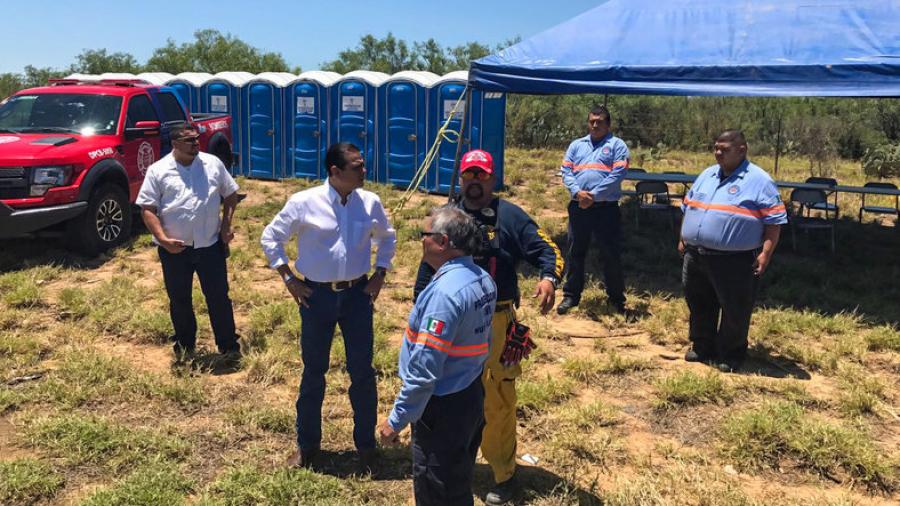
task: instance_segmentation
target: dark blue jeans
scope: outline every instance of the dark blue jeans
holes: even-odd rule
[[[564,295],[579,303],[585,282],[585,259],[590,246],[592,237],[596,238],[603,263],[604,282],[609,301],[616,304],[625,304],[625,287],[621,259],[622,246],[621,215],[617,203],[598,203],[586,209],[579,208],[577,201],[571,201],[568,207],[569,222],[568,229],[569,245],[566,260],[566,280],[562,290]]]
[[[179,254],[172,254],[159,246],[158,253],[161,261],[165,285],[169,299],[170,315],[175,332],[174,339],[178,348],[194,349],[196,341],[197,324],[192,304],[192,292],[193,276],[196,271],[207,304],[209,316],[216,344],[220,352],[239,351],[239,346],[236,336],[232,302],[228,294],[229,288],[227,277],[226,257],[222,244],[218,242],[206,248],[196,248],[188,247]]]
[[[412,424],[412,444],[414,493],[417,506],[442,505],[473,505],[472,491],[473,471],[477,452],[481,442],[484,419],[484,390],[480,374],[466,389],[448,395],[431,397],[421,418]]]
[[[321,412],[326,389],[325,375],[329,368],[330,351],[336,325],[340,325],[346,352],[346,366],[351,382],[349,396],[354,415],[354,442],[357,449],[375,448],[375,436],[377,400],[375,373],[372,366],[374,333],[373,328],[373,308],[368,295],[363,292],[366,282],[361,282],[348,289],[336,292],[326,286],[316,286],[308,300],[309,307],[301,307],[301,355],[304,366],[297,403],[297,442],[300,449],[318,449],[321,442]]]

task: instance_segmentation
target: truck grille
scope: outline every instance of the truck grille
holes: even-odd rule
[[[0,167],[0,199],[16,199],[28,197],[29,190],[28,185],[28,172],[26,168],[20,167]]]

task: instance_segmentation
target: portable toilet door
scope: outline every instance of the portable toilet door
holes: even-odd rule
[[[280,73],[262,73],[253,78],[244,85],[243,101],[245,105],[245,132],[247,152],[246,161],[246,176],[265,179],[279,179],[283,177],[282,166],[282,123],[284,90],[293,75]]]
[[[286,160],[285,177],[322,179],[327,176],[323,166],[326,151],[329,144],[329,109],[332,86],[342,76],[336,72],[318,71],[309,71],[301,74],[288,85],[285,94],[285,142]]]
[[[378,181],[392,184],[402,188],[407,188],[414,178],[418,168],[425,158],[429,145],[427,133],[428,120],[427,116],[428,88],[440,77],[430,72],[403,71],[393,75],[383,84],[383,107],[379,107],[380,151]]]
[[[200,91],[200,111],[204,113],[219,114],[227,114],[231,116],[232,150],[236,158],[231,168],[234,175],[243,175],[241,168],[244,156],[242,128],[243,122],[241,112],[241,91],[244,84],[255,76],[251,73],[245,72],[221,72],[216,74],[202,85]]]
[[[506,94],[499,92],[484,92],[480,90],[473,90],[473,102],[474,110],[478,112],[478,126],[479,137],[476,141],[473,137],[473,146],[491,153],[494,163],[494,170],[496,177],[498,191],[503,185],[505,146],[505,128]]]
[[[134,76],[138,79],[143,80],[153,85],[162,86],[175,77],[175,76],[169,73],[165,72],[147,72],[145,73],[141,73]]]
[[[171,79],[165,84],[175,90],[191,113],[197,112],[201,112],[200,89],[204,83],[213,77],[210,73],[183,72]]]
[[[427,190],[436,193],[448,194],[452,182],[458,142],[463,142],[462,153],[472,149],[470,140],[476,138],[479,129],[473,121],[476,115],[476,108],[471,107],[465,125],[465,131],[460,133],[461,121],[466,109],[464,94],[466,89],[467,79],[467,71],[456,71],[441,77],[433,83],[430,94],[429,113],[429,143],[435,142],[438,131],[453,111],[454,106],[460,102],[447,128],[461,134],[457,142],[453,142],[446,140],[442,141],[434,164],[430,169],[431,173],[427,178]]]
[[[354,144],[360,149],[366,163],[367,179],[376,181],[378,169],[378,131],[377,124],[378,98],[382,83],[389,77],[385,73],[368,71],[354,71],[345,75],[335,84],[332,119],[332,143],[347,142]]]

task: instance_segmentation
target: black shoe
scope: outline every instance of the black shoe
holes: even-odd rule
[[[289,468],[311,468],[313,461],[317,455],[319,450],[317,448],[305,449],[300,449],[298,448],[290,455],[286,462],[286,466]]]
[[[563,315],[567,313],[571,308],[578,306],[579,302],[572,298],[567,296],[566,295],[557,307],[557,312],[559,315]]]
[[[520,486],[515,476],[501,483],[495,485],[495,487],[485,496],[485,505],[496,506],[505,504],[513,500],[520,490]]]
[[[741,368],[743,366],[744,360],[740,359],[730,359],[728,360],[718,361],[715,365],[716,368],[725,373],[729,373],[738,372]]]
[[[196,352],[194,347],[185,347],[176,342],[173,347],[173,350],[175,358],[175,365],[189,365],[193,363],[196,358]]]
[[[607,305],[615,312],[622,315],[626,315],[627,311],[624,302],[619,302],[607,301]]]
[[[690,362],[702,362],[704,363],[709,362],[713,359],[710,355],[699,353],[692,349],[691,349],[686,352],[684,357],[685,361]]]
[[[357,454],[359,461],[359,472],[362,474],[370,474],[374,475],[377,470],[378,452],[376,448],[368,448],[364,449],[358,449]]]

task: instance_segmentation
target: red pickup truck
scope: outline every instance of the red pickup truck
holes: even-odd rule
[[[134,80],[93,81],[55,80],[49,86],[22,90],[0,103],[0,240],[46,232],[63,233],[72,247],[91,256],[123,242],[130,234],[134,202],[148,167],[171,150],[169,129],[172,124],[191,121],[201,132],[201,150],[216,155],[230,168],[232,159],[231,118],[228,114],[189,114],[175,90]]]

